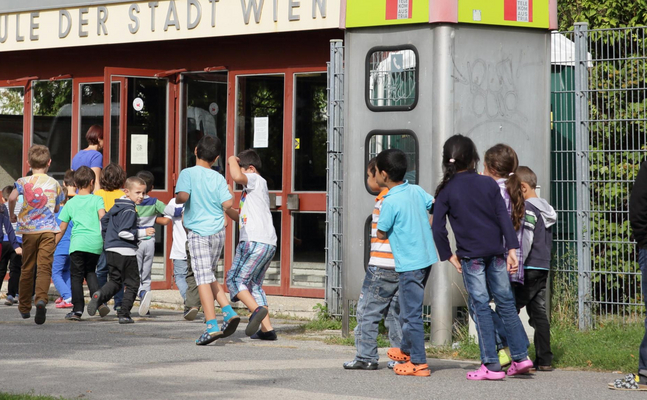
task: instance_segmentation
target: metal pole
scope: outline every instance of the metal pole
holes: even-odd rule
[[[588,159],[589,141],[588,118],[588,23],[576,23],[574,29],[575,61],[575,113],[576,177],[577,229],[578,286],[579,330],[588,330],[591,326],[591,284],[590,279],[591,273],[591,256],[589,246],[589,219],[590,199],[588,187],[589,176]]]

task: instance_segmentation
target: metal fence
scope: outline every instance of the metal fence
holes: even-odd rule
[[[578,320],[580,329],[587,329],[603,322],[626,322],[641,319],[644,312],[636,247],[631,234],[628,217],[629,195],[647,146],[647,68],[645,64],[647,42],[644,27],[617,29],[589,30],[586,24],[577,24],[573,31],[552,33],[551,101],[552,113],[551,202],[558,213],[559,222],[554,229],[556,256],[554,260],[552,312],[565,319]]]

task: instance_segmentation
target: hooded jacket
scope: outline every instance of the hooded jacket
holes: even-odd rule
[[[647,161],[642,163],[638,173],[638,175],[630,195],[629,204],[629,218],[634,238],[637,242],[639,248],[647,248]]]
[[[525,200],[525,210],[523,236],[524,265],[544,269],[550,269],[552,248],[552,226],[557,222],[557,214],[551,205],[544,199],[535,197]]]
[[[123,255],[135,255],[138,247],[138,238],[145,236],[145,229],[137,229],[137,216],[134,202],[125,196],[116,200],[114,205],[104,216],[101,220],[102,235],[104,239],[104,250],[117,252]]]

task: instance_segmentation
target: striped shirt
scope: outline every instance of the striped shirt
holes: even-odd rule
[[[389,189],[385,188],[377,197],[374,209],[372,213],[371,240],[371,247],[369,265],[387,269],[395,269],[395,263],[390,244],[388,239],[383,240],[377,239],[377,225],[383,201],[383,197],[388,193]]]

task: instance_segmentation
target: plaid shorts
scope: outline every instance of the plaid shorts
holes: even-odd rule
[[[215,275],[219,258],[224,246],[225,238],[225,228],[220,231],[210,236],[202,236],[189,230],[187,236],[187,241],[191,259],[191,264],[197,285],[210,284],[216,281]]]
[[[240,291],[247,290],[250,292],[259,306],[267,306],[267,301],[265,293],[262,287],[264,276],[276,251],[276,246],[258,242],[240,242],[236,248],[236,252],[231,269],[227,272],[226,282],[232,301],[237,301],[237,295]]]

